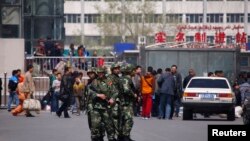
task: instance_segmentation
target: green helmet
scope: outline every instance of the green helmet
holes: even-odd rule
[[[100,72],[106,73],[106,68],[104,67],[98,67],[96,71],[98,73],[102,73]]]
[[[96,73],[96,68],[94,67],[90,68],[89,68],[87,72],[87,76],[89,73]]]
[[[112,70],[115,68],[119,68],[120,66],[120,64],[118,63],[113,63],[110,68]]]
[[[123,64],[121,67],[121,72],[132,72],[133,68],[134,67],[130,64]]]

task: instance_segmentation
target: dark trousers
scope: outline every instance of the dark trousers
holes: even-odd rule
[[[155,96],[153,100],[152,116],[155,117],[157,117],[159,115],[159,111],[160,99],[160,94],[156,93],[155,92]]]
[[[171,108],[172,110],[171,111],[170,118],[172,118],[174,114],[174,112],[177,116],[179,114],[179,110],[181,103],[181,98],[177,96],[174,96],[174,97],[171,104]]]
[[[141,101],[137,102],[139,101],[134,101],[133,106],[134,116],[138,116],[142,113],[140,113]]]
[[[63,111],[64,113],[64,117],[68,117],[69,116],[68,111],[68,107],[69,107],[71,102],[71,98],[69,96],[67,99],[63,101],[63,103],[59,109],[58,112],[60,115]]]

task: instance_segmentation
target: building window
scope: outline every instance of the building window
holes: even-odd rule
[[[186,22],[189,23],[202,23],[203,21],[203,14],[186,14]]]
[[[214,36],[207,36],[207,42],[210,43],[214,43]]]
[[[85,36],[85,45],[90,46],[100,46],[101,44],[101,36]]]
[[[250,23],[250,14],[248,14],[248,23]]]
[[[167,14],[166,17],[166,22],[169,23],[181,23],[182,21],[182,14]]]
[[[85,14],[84,17],[84,22],[87,23],[96,23],[100,21],[100,14]]]
[[[223,14],[207,14],[207,23],[223,23]]]
[[[238,13],[233,13],[231,14],[227,14],[227,23],[243,23],[244,21],[244,14]]]
[[[126,15],[125,20],[127,23],[141,23],[142,21],[142,15],[140,14],[128,14],[130,15]]]
[[[194,36],[186,36],[186,41],[189,42],[193,42],[194,40]]]
[[[234,43],[234,37],[232,36],[226,36],[226,42],[227,44],[231,44]]]
[[[117,43],[121,42],[122,38],[121,36],[105,36],[104,40],[105,42],[103,43],[107,46],[114,45],[116,43]]]
[[[162,23],[162,14],[146,14],[145,17],[145,22],[148,23]]]
[[[121,23],[121,18],[122,18],[121,14],[105,14],[104,17],[104,22],[107,23]]]
[[[75,44],[79,44],[81,41],[81,36],[66,36],[65,39],[65,44],[68,45],[72,43]]]
[[[80,23],[80,14],[65,14],[64,17],[64,22],[67,23]]]

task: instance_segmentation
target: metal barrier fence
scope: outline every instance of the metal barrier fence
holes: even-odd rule
[[[26,65],[31,64],[35,67],[35,70],[36,76],[46,76],[46,74],[50,74],[52,69],[56,68],[57,69],[62,71],[65,65],[69,65],[76,69],[80,70],[84,70],[87,71],[89,67],[94,67],[103,66],[101,65],[109,66],[114,62],[116,61],[114,57],[113,56],[109,57],[66,57],[42,57],[33,56],[29,57],[26,57]]]
[[[33,78],[35,85],[35,91],[34,95],[35,99],[41,100],[48,92],[50,87],[50,82],[49,77],[33,77]],[[8,86],[9,78],[6,73],[4,76],[5,77],[0,77],[1,80],[2,78],[2,85],[3,89],[0,94],[0,108],[7,108],[8,98],[9,97]],[[85,84],[87,84],[88,77],[83,77],[82,79]]]

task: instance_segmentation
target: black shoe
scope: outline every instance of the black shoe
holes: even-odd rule
[[[124,136],[123,139],[123,141],[131,141],[129,136]]]
[[[64,116],[64,118],[72,118],[69,116]]]
[[[34,115],[30,114],[26,114],[26,117],[36,117]]]
[[[98,141],[104,141],[103,137],[104,138],[102,135],[101,138],[100,136]]]
[[[57,110],[56,114],[60,119],[61,116],[61,112],[60,114]]]
[[[92,138],[91,141],[100,141],[99,138]]]
[[[123,141],[123,136],[118,136],[117,141]]]
[[[11,112],[11,110],[8,110],[8,112]]]

